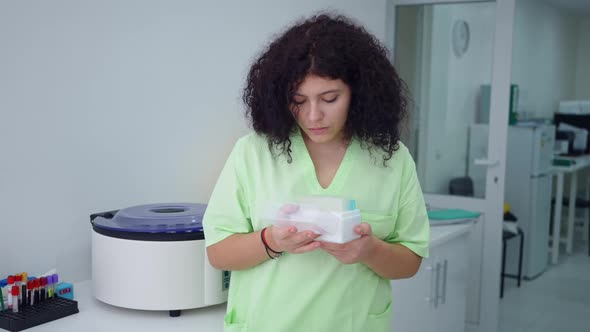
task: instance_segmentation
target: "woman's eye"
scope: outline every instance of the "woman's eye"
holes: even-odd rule
[[[305,103],[305,100],[302,100],[294,99],[293,102],[294,105],[301,105]]]
[[[323,101],[327,103],[331,103],[335,102],[338,98],[338,96],[334,96],[336,97],[333,97],[329,99],[323,99]]]

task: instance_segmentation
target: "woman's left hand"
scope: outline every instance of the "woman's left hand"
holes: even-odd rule
[[[355,233],[361,235],[361,237],[343,244],[320,241],[320,249],[330,254],[344,264],[350,264],[362,262],[368,258],[375,247],[376,242],[378,239],[373,236],[370,224],[364,222],[354,228]]]

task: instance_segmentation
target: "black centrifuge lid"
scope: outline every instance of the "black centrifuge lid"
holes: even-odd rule
[[[167,203],[163,204],[152,204],[129,207],[118,211],[110,219],[104,214],[98,214],[91,216],[93,228],[97,232],[108,236],[126,239],[161,241],[172,241],[202,239],[204,238],[202,222],[203,216],[206,208],[206,204],[186,203]]]

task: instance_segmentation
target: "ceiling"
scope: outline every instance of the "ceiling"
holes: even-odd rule
[[[590,0],[544,0],[545,2],[550,4],[558,8],[580,15],[590,15]]]

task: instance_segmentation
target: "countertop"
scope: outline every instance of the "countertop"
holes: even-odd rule
[[[74,284],[74,294],[79,306],[79,313],[31,328],[25,331],[38,332],[57,332],[80,331],[91,332],[106,331],[147,332],[152,331],[223,332],[223,320],[226,308],[225,304],[183,311],[180,317],[173,318],[169,317],[168,312],[158,311],[148,311],[125,309],[105,304],[97,300],[92,296],[90,280]],[[472,223],[431,227],[431,248],[435,250],[437,246],[468,232]]]

